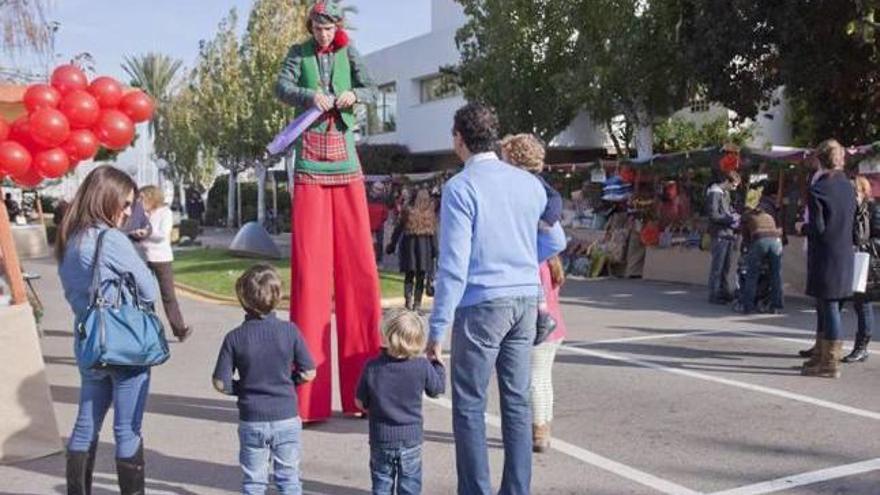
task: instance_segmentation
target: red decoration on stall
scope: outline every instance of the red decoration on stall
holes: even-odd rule
[[[740,167],[740,158],[738,153],[726,153],[721,159],[719,163],[719,168],[724,172],[728,172],[737,171]]]
[[[9,123],[2,117],[0,117],[0,142],[7,140],[9,136],[11,131],[11,127]]]
[[[619,175],[622,181],[625,183],[631,184],[635,182],[636,176],[635,172],[629,167],[622,167],[619,172]]]

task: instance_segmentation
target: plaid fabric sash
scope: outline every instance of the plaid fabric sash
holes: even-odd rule
[[[302,150],[304,159],[313,162],[326,162],[330,163],[343,162],[348,160],[348,152],[344,133],[339,131],[336,126],[336,111],[330,112],[311,129],[304,132]],[[327,126],[325,131],[318,130],[324,122]]]

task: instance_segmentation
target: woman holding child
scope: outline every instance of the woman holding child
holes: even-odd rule
[[[533,416],[533,451],[540,453],[550,448],[551,424],[553,417],[553,401],[552,368],[556,354],[566,334],[566,328],[562,317],[559,296],[559,292],[565,278],[565,273],[559,256],[555,256],[540,265],[540,277],[543,294],[543,301],[539,308],[538,334],[544,333],[544,338],[535,346],[532,357],[531,380],[531,401]],[[545,150],[541,142],[534,136],[527,133],[506,137],[501,143],[502,156],[508,163],[536,174],[543,184],[548,195],[548,206],[542,218],[542,223],[549,227],[558,222],[561,212],[561,200],[558,192],[554,190],[538,175],[544,168]]]

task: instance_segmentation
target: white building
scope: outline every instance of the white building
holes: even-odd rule
[[[441,168],[457,164],[452,152],[451,128],[454,112],[466,103],[459,90],[446,83],[440,72],[441,67],[457,64],[461,58],[454,41],[456,32],[466,21],[462,7],[453,0],[431,0],[431,31],[423,35],[365,55],[365,62],[379,89],[379,97],[375,115],[370,116],[371,125],[363,141],[369,144],[394,144],[406,146],[415,157],[418,168]],[[581,113],[568,128],[551,142],[550,162],[575,162],[589,161],[613,152],[613,144],[604,129],[595,125],[586,113]],[[784,103],[771,109],[757,119],[753,146],[788,145],[792,137],[787,114],[788,106]],[[728,112],[721,106],[695,104],[681,111],[676,116],[707,122]]]
[[[457,64],[461,58],[454,41],[456,32],[466,21],[462,7],[453,0],[431,0],[431,31],[426,34],[368,54],[364,58],[371,75],[379,86],[379,98],[375,118],[378,122],[364,139],[368,144],[397,144],[406,146],[416,157],[417,166],[421,168],[439,168],[457,163],[452,152],[451,130],[454,112],[466,103],[459,90],[448,84],[440,72],[441,67]],[[571,126],[551,143],[557,156],[561,155],[566,159],[586,159],[605,155],[606,135],[592,125],[585,114],[575,119]]]

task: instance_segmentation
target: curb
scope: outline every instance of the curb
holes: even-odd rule
[[[231,306],[239,306],[239,301],[235,298],[222,296],[181,283],[175,282],[175,289],[178,294],[185,297],[203,302]],[[405,300],[401,297],[395,298],[384,298],[380,300],[381,308],[386,309],[399,308],[404,306]],[[290,298],[290,294],[285,294],[277,309],[282,310],[289,310],[290,306],[289,302]]]

